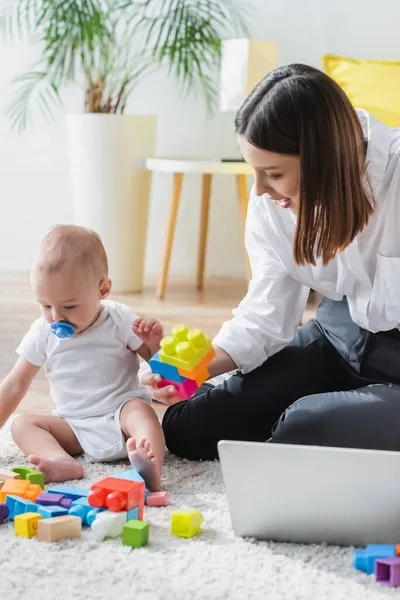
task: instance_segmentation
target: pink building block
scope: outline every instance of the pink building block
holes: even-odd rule
[[[168,493],[165,491],[161,491],[163,492],[159,492],[149,493],[146,500],[146,505],[149,506],[155,507],[164,506],[168,506]]]
[[[196,381],[189,379],[185,379],[182,383],[166,379],[162,379],[161,381],[157,383],[157,387],[160,388],[168,386],[174,386],[177,391],[177,396],[185,400],[189,399],[196,391],[198,388]]]
[[[380,583],[384,584],[390,587],[395,587],[400,586],[400,557],[390,557],[386,558],[382,558],[376,559],[375,564],[375,571],[376,581]]]

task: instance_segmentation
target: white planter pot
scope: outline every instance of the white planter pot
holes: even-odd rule
[[[151,179],[150,173],[143,168],[143,159],[154,155],[156,124],[156,117],[100,114],[76,114],[67,116],[67,130],[69,143],[71,172],[73,188],[73,207],[75,224],[92,228],[101,236],[108,255],[110,272],[114,292],[140,292],[143,288],[143,280]]]

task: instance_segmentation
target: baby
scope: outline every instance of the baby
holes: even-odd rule
[[[138,382],[139,354],[146,362],[158,350],[163,331],[161,324],[153,319],[138,318],[127,306],[106,300],[111,291],[106,252],[99,236],[91,230],[73,226],[56,226],[43,240],[31,271],[31,284],[42,313],[42,317],[35,321],[17,349],[19,357],[13,369],[0,385],[0,428],[18,406],[40,368],[44,366],[56,407],[52,415],[21,414],[12,424],[13,439],[36,468],[44,473],[46,482],[83,478],[83,467],[72,457],[83,452],[88,461],[112,461],[128,457],[133,466],[141,473],[150,492],[159,490],[165,447],[163,431],[144,387]],[[57,337],[69,331],[72,338]]]

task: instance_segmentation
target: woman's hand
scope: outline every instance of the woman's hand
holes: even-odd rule
[[[150,396],[161,403],[165,404],[170,406],[183,401],[183,399],[176,396],[176,389],[172,386],[168,386],[160,388],[157,387],[157,382],[161,381],[162,377],[159,375],[147,374],[142,377],[141,382],[148,387],[148,392]]]

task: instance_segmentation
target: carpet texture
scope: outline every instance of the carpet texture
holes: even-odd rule
[[[268,543],[237,539],[232,532],[219,464],[215,462],[191,463],[167,455],[163,485],[169,492],[170,506],[166,508],[145,508],[145,518],[150,524],[150,542],[148,547],[138,550],[123,547],[120,539],[97,541],[87,529],[80,540],[49,544],[15,537],[13,523],[0,525],[0,600],[11,600],[112,600],[249,600],[253,599],[290,600],[356,600],[400,597],[400,590],[391,589],[375,583],[373,579],[352,569],[352,550],[332,547]],[[203,534],[188,540],[172,537],[169,532],[170,514],[179,508],[197,508],[204,514]],[[0,433],[0,468],[8,468],[24,462],[19,451],[12,441],[7,424]],[[76,484],[86,486],[124,467],[120,464],[86,464],[86,478]],[[247,509],[251,512],[251,497]]]

